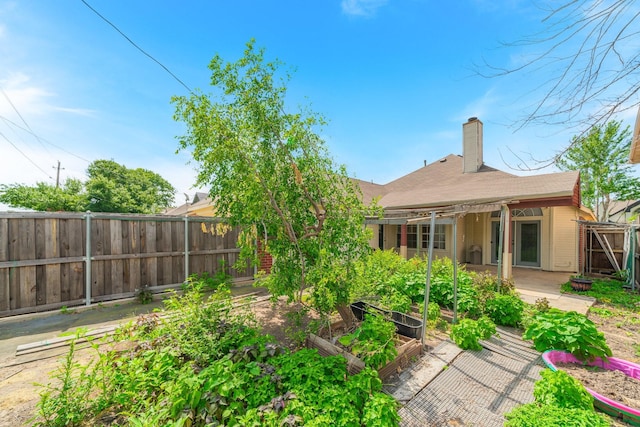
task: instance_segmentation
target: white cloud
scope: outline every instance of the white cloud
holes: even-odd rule
[[[93,114],[94,110],[57,106],[50,102],[51,99],[56,97],[56,94],[32,82],[30,77],[23,73],[19,72],[17,73],[11,73],[6,79],[0,79],[0,87],[3,93],[0,97],[0,115],[7,117],[16,117],[16,110],[23,115],[43,115],[54,112],[63,112],[85,116],[89,116]]]
[[[373,16],[378,9],[386,4],[389,0],[342,0],[341,4],[342,12],[347,15],[364,16]]]
[[[466,122],[469,117],[477,117],[483,121],[494,115],[493,112],[496,108],[498,98],[495,94],[493,89],[488,89],[481,97],[470,102],[462,109],[462,113],[454,119],[456,121],[462,123]]]

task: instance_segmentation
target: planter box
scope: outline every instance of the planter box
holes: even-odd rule
[[[398,337],[402,344],[397,348],[398,354],[396,358],[378,370],[379,377],[383,380],[405,368],[410,364],[413,358],[419,356],[422,352],[422,346],[418,340],[400,335]],[[352,375],[361,371],[365,366],[364,362],[352,354],[324,339],[312,333],[307,339],[307,348],[316,348],[322,356],[341,355],[347,359],[347,366],[348,372]]]
[[[594,407],[614,417],[634,426],[640,426],[640,409],[632,408],[621,402],[603,396],[589,388],[585,388],[594,398]],[[592,366],[596,366],[608,370],[616,370],[620,371],[629,377],[640,380],[640,365],[621,359],[610,357],[605,360],[598,358],[585,364]],[[578,360],[572,354],[565,351],[553,350],[547,350],[542,356],[544,362],[550,369],[554,371],[558,370],[555,363],[574,363],[584,365],[584,362]]]
[[[413,338],[420,339],[423,331],[422,324],[422,320],[396,311],[387,310],[368,303],[363,301],[358,301],[351,304],[351,309],[357,319],[362,321],[365,313],[375,313],[382,314],[391,320],[396,326],[396,330],[398,334]]]
[[[586,291],[591,289],[592,287],[592,280],[590,279],[578,278],[570,278],[570,283],[573,290],[580,291]]]

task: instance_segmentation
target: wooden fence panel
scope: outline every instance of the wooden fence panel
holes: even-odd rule
[[[121,259],[115,259],[111,261],[111,274],[109,278],[111,286],[111,294],[121,294],[124,290],[124,261]],[[110,220],[110,229],[111,255],[123,255],[122,244],[122,221],[118,220]]]
[[[10,273],[10,268],[0,269],[0,312],[10,310],[10,281],[9,277]],[[4,262],[9,260],[9,223],[7,218],[0,218],[0,262]]]
[[[239,256],[235,245],[238,231],[219,226],[217,221],[211,218],[189,218],[187,224],[189,235],[185,237],[185,219],[181,217],[170,217],[110,214],[90,214],[90,236],[87,236],[87,215],[79,213],[0,213],[0,316],[37,311],[82,303],[86,296],[86,253],[87,237],[90,237],[91,291],[92,302],[131,296],[144,285],[155,286],[179,285],[185,278],[185,239],[189,241],[189,271],[193,274],[207,273],[214,274],[224,265],[226,271],[236,278],[252,276],[252,269],[237,271],[230,269]]]

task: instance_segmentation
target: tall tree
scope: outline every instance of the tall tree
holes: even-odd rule
[[[172,204],[175,189],[163,178],[154,172],[144,169],[130,169],[111,160],[96,160],[90,164],[87,171],[88,180],[84,183],[76,179],[68,179],[61,188],[40,182],[33,186],[18,184],[0,185],[0,201],[14,207],[21,207],[41,211],[81,211],[135,213],[158,213]]]
[[[611,121],[605,125],[593,127],[585,136],[574,137],[568,149],[556,161],[556,165],[563,170],[576,170],[581,172],[581,189],[583,203],[594,211],[599,221],[607,221],[611,200],[628,200],[640,197],[640,179],[632,175],[633,166],[628,163],[629,152],[631,143],[629,126],[621,130],[621,122]]]
[[[173,200],[175,189],[166,180],[156,173],[142,168],[130,169],[111,160],[98,160],[91,163],[87,171],[88,177],[86,184],[86,190],[88,201],[88,210],[100,212],[157,213],[170,206]]]
[[[0,202],[1,202],[13,207],[19,207],[39,211],[83,211],[86,206],[86,196],[83,192],[83,184],[80,180],[74,179],[67,179],[64,184],[60,187],[42,182],[38,182],[35,186],[29,186],[21,184],[4,185],[0,185]]]
[[[248,43],[243,57],[236,62],[225,63],[218,54],[210,61],[211,84],[216,90],[215,95],[193,94],[189,97],[175,97],[175,119],[187,124],[187,133],[179,138],[181,149],[188,149],[199,166],[197,185],[209,187],[218,213],[235,226],[241,226],[244,232],[239,241],[244,256],[254,256],[257,236],[264,242],[273,259],[273,266],[266,284],[274,295],[286,295],[292,300],[301,301],[302,291],[312,284],[312,305],[324,315],[337,307],[344,317],[349,317],[346,307],[352,264],[368,247],[368,234],[363,225],[365,210],[355,184],[348,177],[344,168],[334,164],[316,130],[325,122],[319,115],[306,111],[291,113],[285,111],[286,84],[289,78],[278,73],[281,62],[265,62],[263,49],[256,49],[252,40]]]

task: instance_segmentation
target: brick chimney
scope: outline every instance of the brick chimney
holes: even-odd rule
[[[483,164],[483,123],[476,117],[470,117],[467,122],[463,124],[463,173],[473,173],[478,171]]]

